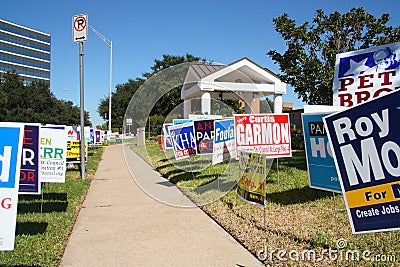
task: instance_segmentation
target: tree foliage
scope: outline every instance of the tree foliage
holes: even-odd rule
[[[142,73],[142,77],[134,79],[130,79],[127,83],[121,85],[117,85],[116,91],[112,93],[111,101],[112,101],[111,115],[112,125],[113,128],[121,128],[123,124],[123,120],[126,110],[133,95],[142,84],[158,72],[176,65],[187,62],[197,62],[201,60],[201,58],[188,54],[184,56],[163,55],[162,60],[156,59],[153,66],[151,68],[151,72]],[[161,98],[156,104],[152,110],[151,115],[160,115],[165,116],[178,105],[183,102],[180,98],[180,86],[179,88],[175,88],[164,95]],[[105,97],[100,101],[97,112],[108,120],[109,101],[109,97]]]
[[[112,126],[118,128],[122,127],[125,111],[132,97],[139,87],[144,83],[145,79],[139,78],[134,79],[129,79],[127,83],[120,85],[116,85],[116,91],[112,93],[112,111],[111,116],[112,122]],[[104,97],[100,102],[97,110],[99,115],[106,119],[108,126],[109,108],[109,97]]]
[[[349,13],[341,14],[336,11],[328,15],[321,10],[317,10],[312,22],[304,22],[299,25],[285,13],[278,17],[273,19],[275,29],[286,42],[287,50],[282,54],[273,49],[267,53],[279,66],[282,73],[280,76],[283,81],[294,87],[294,90],[303,101],[309,104],[332,104],[332,87],[336,54],[370,47],[398,41],[400,40],[400,28],[386,25],[390,18],[389,14],[383,14],[380,18],[376,18],[372,15],[368,13],[362,8],[352,8]]]
[[[40,82],[35,82],[29,85],[24,85],[22,80],[16,72],[8,72],[3,75],[0,84],[0,121],[7,122],[17,122],[66,125],[80,125],[80,111],[78,107],[73,105],[71,101],[58,100],[48,88],[48,84]],[[85,111],[85,125],[91,125],[89,114]]]

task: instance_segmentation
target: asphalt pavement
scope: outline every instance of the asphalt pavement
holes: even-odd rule
[[[106,147],[99,165],[75,224],[62,259],[60,266],[216,266],[264,266],[259,261],[199,208],[194,205],[178,188],[162,177],[145,162],[125,145],[121,144]]]

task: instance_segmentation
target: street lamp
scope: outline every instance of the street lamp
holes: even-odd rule
[[[112,88],[112,41],[108,39],[91,26],[89,24],[89,26],[97,36],[105,42],[110,48],[110,75],[109,94],[109,120],[108,127],[109,135],[111,135],[111,106]]]

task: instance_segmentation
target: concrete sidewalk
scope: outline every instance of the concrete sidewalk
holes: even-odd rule
[[[114,145],[106,148],[103,157],[82,207],[62,259],[61,266],[203,266],[263,266],[258,260],[197,207],[187,208],[181,208],[163,204],[165,202],[186,206],[193,205],[177,188],[164,179],[132,151],[125,147],[126,163],[123,151],[123,145]],[[143,191],[152,191],[151,196]],[[139,187],[135,181],[141,179]]]

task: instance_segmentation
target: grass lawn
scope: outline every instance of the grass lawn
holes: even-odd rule
[[[88,161],[86,165],[86,179],[82,180],[80,176],[80,168],[77,164],[74,169],[67,170],[65,183],[45,183],[42,188],[43,195],[19,195],[15,243],[15,247],[13,251],[0,251],[0,266],[58,266],[60,261],[77,216],[97,167],[102,155],[103,148],[89,149],[89,154]]]
[[[267,176],[266,197],[267,203],[265,209],[244,202],[237,197],[235,189],[229,190],[219,197],[200,207],[254,255],[259,257],[266,265],[281,266],[400,266],[400,235],[399,231],[389,232],[352,235],[351,230],[342,195],[324,191],[309,188],[306,161],[304,151],[295,151],[292,158],[283,158],[275,160]],[[228,169],[233,169],[237,167],[237,163],[232,163],[227,167],[226,163],[213,166],[209,164],[210,158],[197,156],[183,163],[176,161],[170,151],[166,153],[160,152],[156,142],[146,142],[146,148],[133,145],[130,147],[144,157],[165,177],[177,185],[197,203],[202,203],[202,196],[196,188],[211,182]],[[230,171],[231,180],[237,181],[238,177],[235,171]],[[338,210],[336,218],[334,214],[335,201]],[[340,238],[338,250],[337,243]]]

